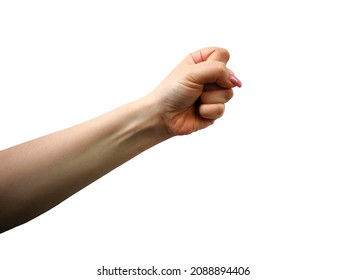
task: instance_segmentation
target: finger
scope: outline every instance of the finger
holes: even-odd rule
[[[227,63],[230,57],[229,53],[226,49],[222,48],[212,47],[207,47],[209,48],[204,48],[199,50],[192,53],[188,57],[190,61],[196,64],[206,61],[217,61],[221,62],[225,64]]]
[[[207,47],[209,48],[204,48],[194,52],[190,54],[189,58],[187,59],[196,64],[206,61],[217,61],[221,62],[225,64],[229,61],[230,57],[229,53],[226,49],[222,48],[212,47]],[[237,78],[231,70],[229,70],[230,72],[230,79],[234,86],[240,87],[242,86],[242,82]]]
[[[214,83],[212,84],[208,84],[204,85],[204,87],[203,91],[210,91],[214,90],[221,89],[221,87]]]
[[[232,73],[229,77],[229,78],[233,85],[239,87],[239,88],[242,87],[242,82],[236,77],[234,73]]]
[[[215,90],[205,91],[201,94],[200,99],[200,103],[206,104],[225,103],[229,101],[233,96],[233,90],[231,89],[217,89]]]
[[[230,70],[227,69],[224,63],[216,61],[207,61],[197,64],[192,67],[189,74],[195,83],[206,85],[207,84],[215,84],[220,87],[231,89],[234,85],[230,78]]]
[[[204,87],[204,91],[209,91],[219,89],[221,89],[221,87],[215,83],[211,83],[213,84],[205,84]],[[235,87],[236,86],[234,81],[234,84],[233,81],[230,75],[230,80],[232,83],[232,87]]]
[[[238,86],[236,87],[242,87],[242,83],[235,75],[231,70],[229,78],[232,83],[232,87]],[[211,84],[205,84],[204,87],[204,91],[207,91],[216,89],[220,89],[220,86],[219,86],[215,83]]]
[[[206,119],[214,120],[220,118],[224,114],[225,106],[223,103],[220,103],[216,104],[201,104],[198,109],[200,116]]]

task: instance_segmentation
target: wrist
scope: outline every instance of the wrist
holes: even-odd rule
[[[113,153],[118,155],[118,158],[122,163],[142,152],[170,138],[170,136],[162,120],[158,104],[155,99],[150,96],[147,96],[119,108],[110,113],[112,114],[112,133],[110,136],[110,142],[113,148]]]
[[[163,115],[160,109],[161,107],[158,100],[153,95],[149,95],[142,98],[135,102],[136,109],[133,111],[136,112],[136,123],[140,131],[145,134],[150,135],[151,140],[158,143],[166,140],[172,137],[168,130],[164,121]]]

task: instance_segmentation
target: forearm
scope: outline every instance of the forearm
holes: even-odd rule
[[[89,184],[143,151],[162,141],[174,135],[186,135],[207,127],[223,115],[226,102],[230,100],[233,95],[232,87],[242,84],[226,66],[229,56],[228,50],[217,48],[205,48],[188,55],[151,94],[144,98],[77,126],[28,142],[0,152],[0,232],[4,231],[29,220],[48,210]]]
[[[37,216],[51,208],[89,184],[143,151],[170,137],[161,123],[160,117],[151,99],[144,98],[138,101],[129,104],[89,121],[74,127],[22,144],[0,152],[0,228],[1,232],[27,221]]]

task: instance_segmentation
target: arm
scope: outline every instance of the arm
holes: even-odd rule
[[[19,145],[0,152],[0,233],[30,220],[53,207],[91,183],[145,150],[173,136],[178,135],[188,134],[211,125],[217,118],[221,117],[224,111],[224,105],[232,96],[232,86],[241,86],[240,82],[225,65],[229,58],[229,53],[225,49],[207,48],[188,55],[152,93],[141,99],[116,109],[96,118],[76,126]]]

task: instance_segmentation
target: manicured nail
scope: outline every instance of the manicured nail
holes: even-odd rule
[[[233,74],[231,74],[230,79],[230,80],[235,86],[240,87],[242,86],[242,82]]]

